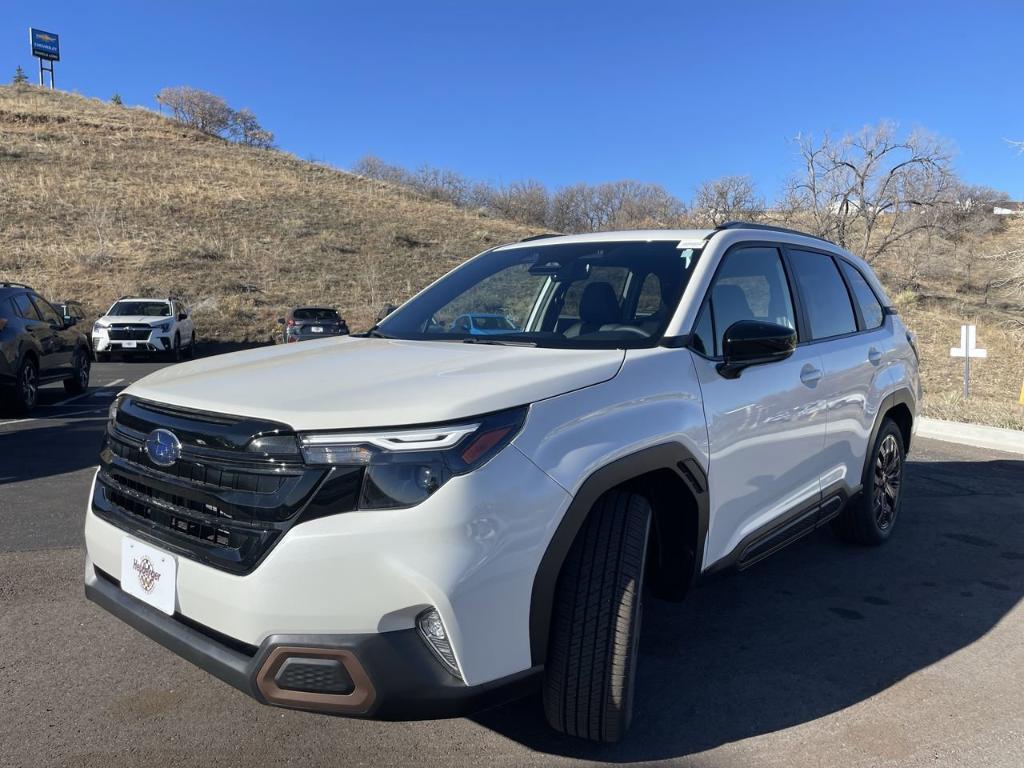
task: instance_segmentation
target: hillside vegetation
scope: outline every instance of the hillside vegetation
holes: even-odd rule
[[[191,303],[203,338],[236,341],[266,341],[277,328],[274,322],[290,305],[322,301],[339,307],[353,328],[367,328],[385,302],[400,300],[474,253],[499,243],[518,240],[535,230],[426,199],[408,190],[297,159],[285,153],[249,148],[201,133],[153,112],[37,88],[0,86],[0,278],[23,280],[53,299],[76,297],[98,312],[123,294],[181,295]]]
[[[77,297],[97,314],[123,294],[182,295],[192,304],[201,338],[231,342],[263,342],[277,335],[275,320],[288,306],[319,301],[339,307],[355,331],[369,327],[383,303],[401,301],[465,258],[488,247],[534,233],[538,229],[434,199],[409,186],[361,177],[277,152],[246,147],[201,133],[154,112],[31,87],[0,86],[0,278],[27,281],[51,299]],[[992,289],[1006,260],[988,262],[986,255],[1024,249],[1024,221],[1016,220],[996,228],[969,253],[957,253],[923,264],[914,253],[893,251],[875,264],[921,343],[928,415],[1024,428],[1024,408],[1018,403],[1024,372],[1024,300]],[[977,323],[979,345],[989,349],[989,358],[975,363],[971,401],[961,401],[962,361],[949,358],[962,322]]]

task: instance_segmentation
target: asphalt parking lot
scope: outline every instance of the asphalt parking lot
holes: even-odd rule
[[[1024,766],[1024,461],[1019,457],[924,440],[914,447],[900,527],[886,547],[869,550],[843,546],[822,530],[744,574],[709,584],[694,592],[682,606],[648,601],[641,647],[636,721],[627,741],[611,748],[552,735],[544,725],[538,699],[528,699],[467,719],[410,723],[385,723],[338,719],[260,706],[151,642],[85,600],[82,593],[82,520],[108,404],[119,390],[162,364],[141,362],[96,364],[89,393],[69,400],[60,385],[43,390],[40,407],[27,419],[0,418],[0,766],[233,766],[410,764],[455,766],[641,762],[694,766]]]

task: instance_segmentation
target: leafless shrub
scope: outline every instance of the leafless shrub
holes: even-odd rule
[[[626,180],[595,185],[579,184],[559,189],[553,196],[551,202],[549,224],[554,229],[567,232],[585,232],[611,228],[666,227],[677,223],[684,213],[683,204],[659,185]]]
[[[274,133],[262,128],[252,111],[245,108],[236,111],[229,106],[224,99],[214,94],[187,86],[176,86],[162,89],[157,95],[156,100],[161,106],[169,109],[173,118],[206,134],[232,139],[244,145],[262,148],[273,147]]]
[[[273,148],[274,137],[273,133],[261,127],[255,115],[248,108],[243,108],[232,113],[228,129],[230,136],[243,145],[266,149]]]
[[[156,96],[156,100],[160,105],[168,108],[175,119],[204,133],[219,136],[224,135],[231,126],[233,112],[224,99],[211,93],[187,86],[164,87]]]

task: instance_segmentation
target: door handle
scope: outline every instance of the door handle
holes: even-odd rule
[[[882,357],[882,353],[877,348],[871,347],[868,351],[868,359],[871,364],[875,366],[879,365],[881,361]]]
[[[822,370],[810,364],[806,364],[801,368],[800,377],[802,383],[810,387],[816,386],[823,376]]]

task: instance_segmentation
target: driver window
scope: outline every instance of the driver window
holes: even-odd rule
[[[725,331],[734,323],[743,320],[760,320],[795,328],[795,315],[787,281],[778,249],[770,247],[747,247],[734,250],[728,253],[719,269],[695,329],[695,345],[705,350],[705,354],[721,356]]]

